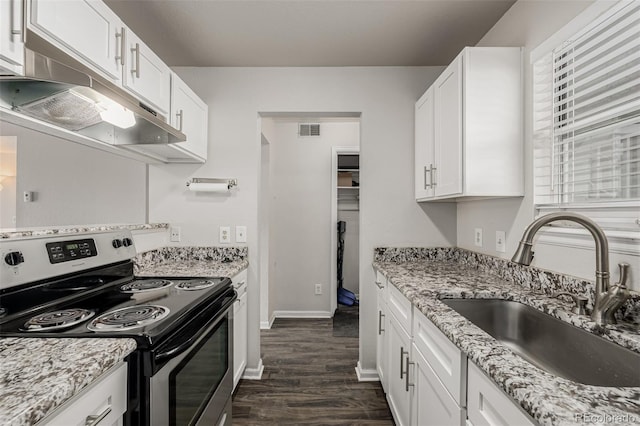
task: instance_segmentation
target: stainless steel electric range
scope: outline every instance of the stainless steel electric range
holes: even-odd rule
[[[136,339],[138,349],[128,356],[129,381],[128,408],[125,418],[126,425],[231,425],[232,364],[233,357],[232,314],[231,307],[236,297],[229,278],[213,277],[134,277],[132,259],[137,253],[129,230],[64,236],[52,236],[0,241],[0,337],[68,337],[73,338],[124,337]]]

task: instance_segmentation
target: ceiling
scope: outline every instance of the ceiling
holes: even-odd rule
[[[229,0],[105,0],[109,7],[170,66],[423,66],[448,64],[464,46],[475,45],[512,5],[516,0]]]

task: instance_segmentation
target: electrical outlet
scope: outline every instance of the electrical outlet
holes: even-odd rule
[[[230,228],[229,226],[220,226],[219,229],[219,242],[222,243],[230,243],[231,241]]]
[[[484,246],[483,245],[483,233],[482,228],[475,228],[474,233],[474,245],[480,247]]]
[[[322,293],[322,284],[315,284],[315,295],[321,295]]]
[[[180,227],[171,227],[170,230],[170,241],[173,242],[180,242],[181,238],[181,231]]]
[[[506,233],[503,231],[496,231],[496,251],[502,253],[506,252]]]
[[[236,226],[236,242],[243,243],[247,242],[247,227],[245,226]]]

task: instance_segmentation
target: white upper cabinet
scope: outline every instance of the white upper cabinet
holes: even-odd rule
[[[123,46],[121,34],[124,27],[117,15],[100,0],[31,0],[29,26],[31,30],[90,67],[97,70],[110,80],[120,85],[122,76],[122,62],[120,58]]]
[[[208,116],[208,107],[176,74],[172,74],[171,81],[171,117],[170,121],[171,125],[184,133],[188,137],[185,142],[174,144],[178,149],[182,149],[194,154],[194,155],[205,162],[207,158]]]
[[[521,48],[507,47],[466,47],[444,71],[416,104],[415,171],[415,194],[418,201],[522,196],[524,192],[523,171],[523,146],[522,113],[523,109]]]
[[[149,107],[165,116],[169,113],[170,107],[170,91],[171,71],[167,65],[138,37],[133,32],[128,31],[126,35],[125,62],[125,70],[123,80],[123,86],[138,96]]]
[[[444,196],[460,194],[462,190],[462,165],[463,161],[462,154],[463,112],[462,108],[463,104],[462,94],[463,60],[462,56],[458,56],[449,66],[436,81],[434,87],[434,124],[435,128],[434,137],[434,155],[436,164],[434,174],[435,178],[432,182],[435,196]]]
[[[22,67],[24,59],[23,26],[23,4],[22,0],[0,0],[0,72],[14,74],[22,74]]]
[[[434,88],[430,87],[425,93],[417,102],[415,108],[415,199],[433,197],[434,193],[433,183],[434,153]]]

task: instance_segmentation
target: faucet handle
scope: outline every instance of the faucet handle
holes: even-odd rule
[[[618,264],[619,272],[619,280],[617,284],[618,285],[622,287],[626,287],[626,283],[628,278],[628,271],[630,267],[629,263],[623,262],[622,262]]]
[[[551,297],[557,298],[559,296],[563,295],[570,296],[575,304],[576,305],[572,308],[572,312],[581,315],[586,315],[586,306],[588,301],[587,297],[575,295],[569,292],[563,291],[553,293]]]

